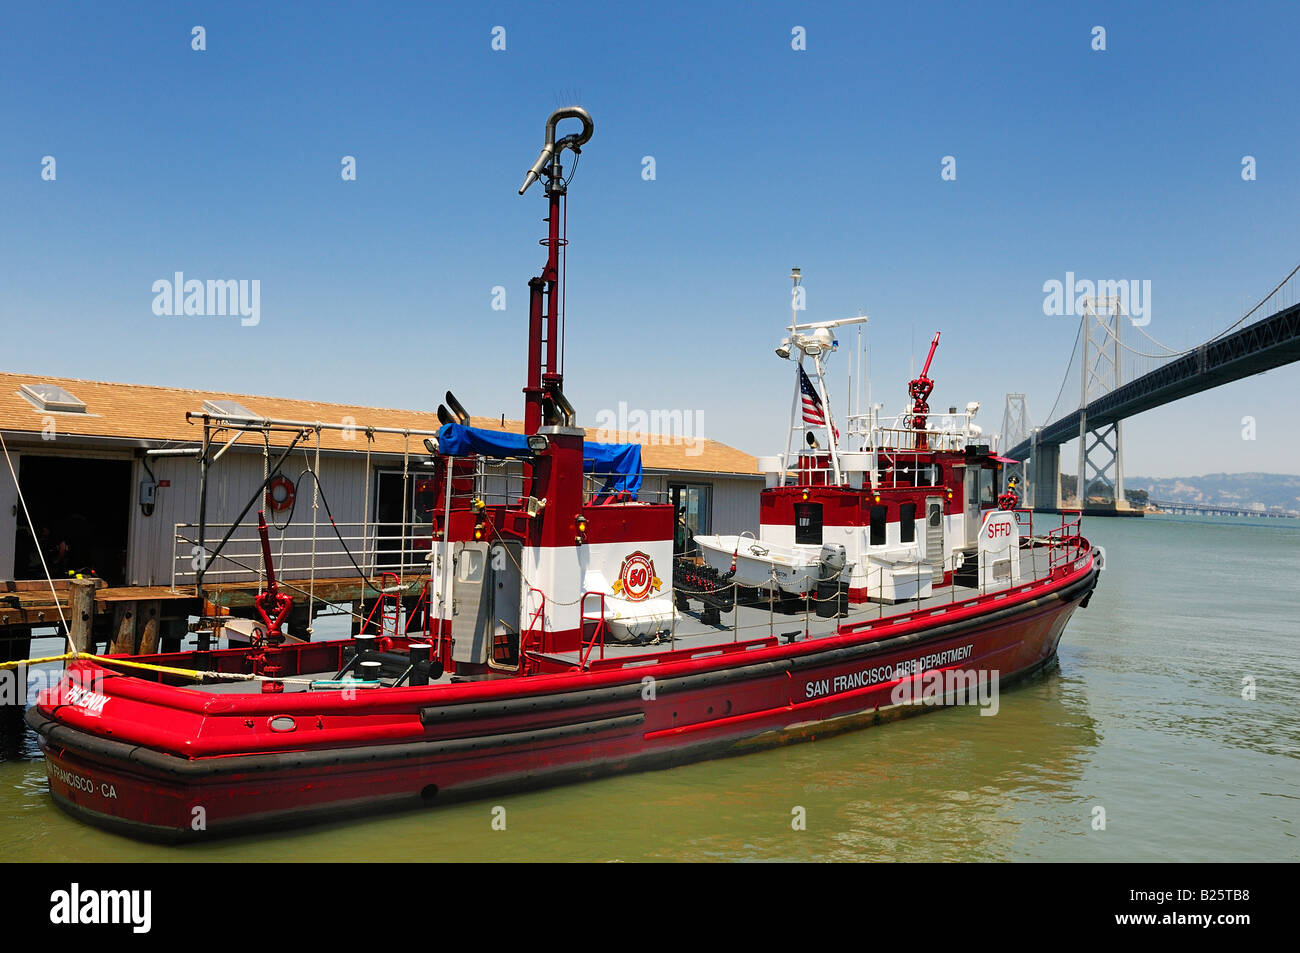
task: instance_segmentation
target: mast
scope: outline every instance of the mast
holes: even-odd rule
[[[795,383],[791,411],[790,424],[787,433],[787,444],[782,464],[783,473],[781,482],[784,483],[784,474],[797,459],[804,446],[804,434],[807,428],[803,426],[800,405],[801,384],[799,375],[800,361],[795,368]],[[792,315],[789,331],[792,337],[797,324],[798,294],[802,276],[800,267],[793,267],[790,275],[793,284],[791,301]],[[776,350],[778,356],[789,359],[791,337],[787,337]],[[799,445],[794,454],[791,453],[794,434],[797,430],[801,434]]]
[[[806,437],[809,429],[802,416],[802,379],[804,358],[812,358],[816,378],[810,377],[817,398],[820,402],[826,437],[826,445],[835,484],[842,483],[840,453],[829,393],[826,386],[824,358],[839,348],[833,332],[840,327],[866,324],[870,318],[863,314],[850,318],[800,324],[798,320],[798,291],[802,277],[800,269],[795,267],[790,274],[793,282],[792,301],[792,318],[788,334],[775,349],[776,356],[795,361],[795,382],[783,469],[787,472],[800,453],[807,452]],[[800,435],[798,449],[793,445],[796,432]],[[850,375],[850,397],[854,389]]]
[[[829,398],[825,383],[825,371],[820,352],[812,354],[817,375],[817,386],[822,404],[828,451],[830,456],[835,484],[839,485],[842,481],[840,467],[838,441]]]
[[[560,254],[567,241],[561,232],[567,186],[560,160],[564,149],[569,148],[576,157],[594,132],[594,123],[585,109],[575,106],[554,110],[547,122],[545,143],[539,157],[527,173],[518,194],[523,195],[534,182],[543,179],[548,204],[547,260],[541,275],[530,279],[529,335],[525,395],[525,435],[533,435],[543,424],[572,423],[572,409],[562,393],[563,376],[559,361],[561,331],[559,305],[562,296]],[[556,140],[556,126],[567,117],[582,121],[583,131]]]

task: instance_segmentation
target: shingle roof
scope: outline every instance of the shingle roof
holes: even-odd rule
[[[86,413],[51,413],[58,435],[143,440],[161,444],[197,444],[201,439],[201,425],[185,420],[186,411],[201,411],[204,400],[235,400],[256,414],[269,418],[342,424],[350,416],[361,432],[348,441],[342,431],[321,431],[322,450],[365,450],[365,426],[434,431],[440,426],[435,412],[391,409],[252,395],[50,377],[43,375],[0,372],[0,428],[7,432],[41,434],[46,415],[18,392],[23,384],[47,383],[61,386],[86,404]],[[652,469],[756,475],[758,466],[755,457],[719,442],[703,439],[695,441],[648,435],[600,434],[616,442],[642,442],[644,467]],[[406,442],[400,434],[375,434],[371,450],[377,453],[402,453]],[[522,433],[522,422],[473,417],[474,426]],[[424,454],[420,436],[410,438],[411,453]],[[287,445],[292,435],[271,434],[272,445]],[[588,439],[595,438],[595,428],[588,428]]]

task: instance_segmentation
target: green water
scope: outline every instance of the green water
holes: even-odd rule
[[[949,709],[823,741],[740,757],[486,801],[274,835],[174,848],[143,845],[78,824],[52,806],[39,759],[0,762],[0,856],[7,860],[599,860],[1295,860],[1300,857],[1300,614],[1300,527],[1293,521],[1157,519],[1088,521],[1086,533],[1107,550],[1108,566],[1089,608],[1075,614],[1061,646],[1059,668],[1003,693],[997,716],[981,716],[976,708]],[[1257,698],[1241,698],[1246,676],[1256,679]],[[494,807],[504,808],[505,830],[493,829]],[[806,814],[806,830],[793,829],[796,807]],[[1096,807],[1105,810],[1105,830],[1093,829]],[[30,757],[36,748],[29,734],[22,747]]]

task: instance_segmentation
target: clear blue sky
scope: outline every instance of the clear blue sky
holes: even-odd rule
[[[449,386],[474,413],[520,417],[528,278],[541,267],[542,196],[514,194],[556,105],[581,102],[597,121],[570,196],[568,390],[584,422],[624,399],[633,407],[702,411],[706,435],[759,454],[780,450],[790,399],[790,369],[771,354],[788,314],[790,266],[805,269],[809,320],[869,312],[875,397],[901,405],[912,357],[942,328],[933,406],[982,401],[985,429],[999,429],[1005,391],[1024,391],[1040,423],[1058,391],[1077,324],[1042,314],[1043,281],[1066,276],[1150,279],[1153,337],[1182,347],[1226,326],[1300,260],[1300,125],[1296,120],[1295,40],[1300,22],[1295,4],[843,4],[568,4],[203,4],[7,4],[0,31],[0,367],[12,371],[431,409]],[[1294,408],[1300,400],[1300,368],[1293,366],[1149,413],[1126,424],[1127,473],[1165,475],[1257,470],[1300,472]],[[180,270],[188,277],[261,280],[261,324],[247,328],[231,317],[156,317],[151,284]],[[357,181],[340,179],[341,156],[357,157]],[[1242,156],[1256,156],[1258,180],[1241,180]],[[940,180],[942,156],[957,158],[957,180]],[[505,312],[490,309],[494,285],[509,289]],[[1258,440],[1240,439],[1244,415],[1256,417]],[[205,26],[207,51],[191,50],[193,25]],[[1090,49],[1094,25],[1106,27],[1106,52]],[[791,50],[793,26],[807,28],[807,50]],[[57,180],[41,180],[44,155],[56,157]],[[495,25],[506,27],[506,51],[490,49]],[[644,155],[655,156],[657,179],[641,179]]]

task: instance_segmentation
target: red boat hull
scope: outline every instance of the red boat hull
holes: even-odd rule
[[[110,676],[103,683],[105,703],[95,712],[69,700],[62,686],[27,713],[46,755],[51,793],[60,806],[93,823],[150,839],[184,839],[464,799],[745,752],[864,727],[928,708],[896,701],[900,672],[995,672],[1001,686],[1039,669],[1055,657],[1065,624],[1096,586],[1098,572],[1089,553],[1065,575],[1014,594],[983,598],[973,611],[956,607],[935,618],[903,618],[898,624],[808,641],[654,665],[427,688],[392,689],[362,712],[308,692],[279,695],[212,695]],[[273,716],[294,717],[300,729],[273,739],[261,729]]]

